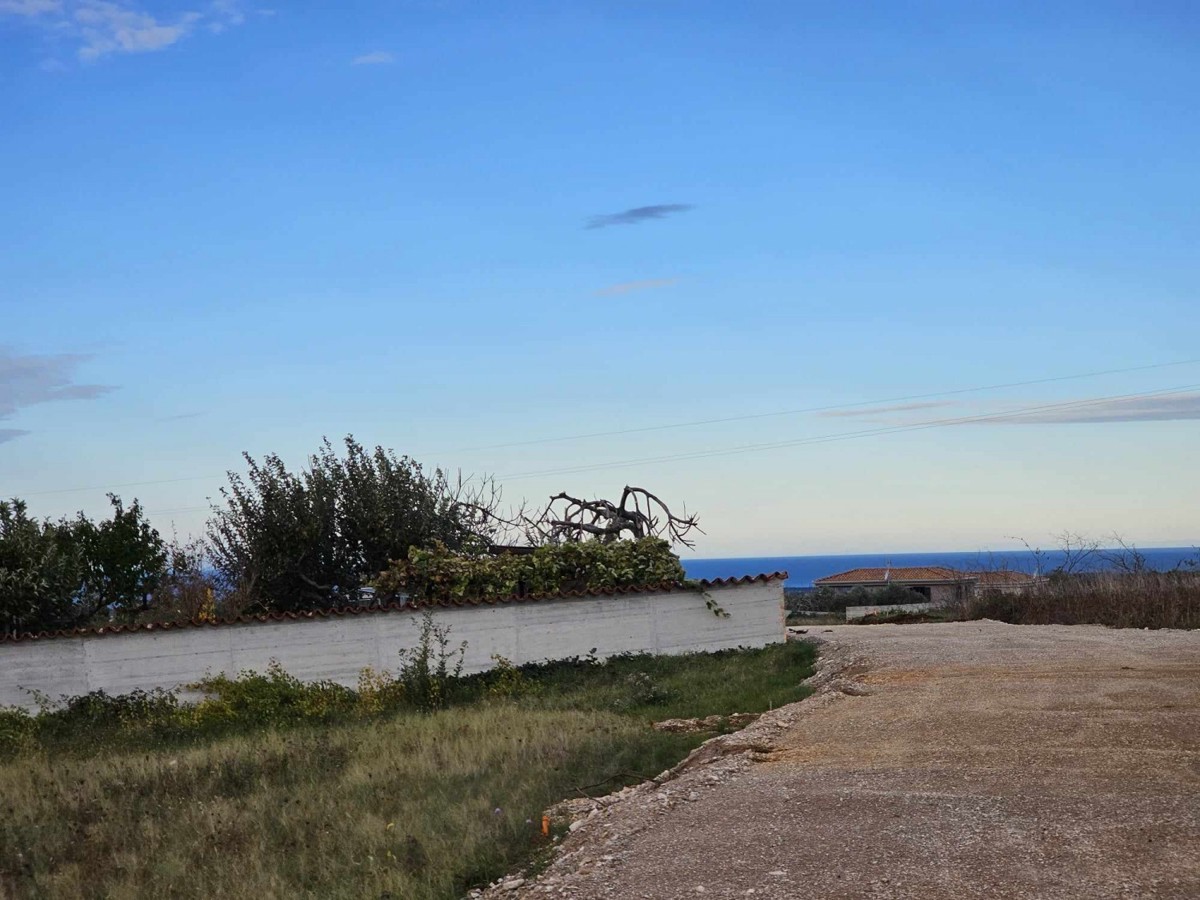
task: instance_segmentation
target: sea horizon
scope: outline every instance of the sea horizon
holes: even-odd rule
[[[688,576],[697,579],[729,578],[785,571],[789,574],[784,586],[791,588],[810,588],[815,579],[856,568],[873,567],[943,566],[961,570],[1009,569],[1034,574],[1038,569],[1038,559],[1032,551],[1022,549],[1001,551],[942,551],[899,553],[873,553],[711,558],[683,558],[682,563]],[[1184,565],[1189,560],[1200,560],[1200,551],[1191,546],[1137,548],[1149,569],[1168,570]],[[1089,560],[1085,568],[1095,570],[1109,567],[1104,558],[1126,552],[1118,548],[1101,548]],[[1065,557],[1061,550],[1047,550],[1040,553],[1042,571],[1050,571],[1062,563]]]

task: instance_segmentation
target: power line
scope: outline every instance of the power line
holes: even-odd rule
[[[699,426],[858,408],[880,404],[904,402],[1044,384],[1198,364],[1200,358],[1171,362],[1074,374],[920,394],[907,395],[841,404],[810,407],[648,426],[502,443],[463,448],[451,452],[469,452],[553,443]]]
[[[1186,360],[1072,374],[1029,380],[963,388],[944,391],[874,399],[843,404],[828,405],[665,424],[486,445],[443,452],[456,453],[573,441],[591,438],[617,436],[716,424],[721,424],[801,414],[855,409],[883,404],[921,400],[1083,379],[1199,364],[1200,358]],[[8,492],[4,496],[36,497],[199,481],[219,480],[226,477],[227,473],[130,482],[109,485],[48,490],[15,494]],[[579,470],[572,468],[551,471],[556,474]],[[511,478],[533,477],[521,474]]]
[[[906,432],[977,422],[997,421],[1038,412],[1075,409],[1110,402],[1183,393],[1200,388],[1200,383],[1181,387],[1096,398],[1085,400],[1020,408],[1002,413],[972,415],[848,432],[784,441],[642,458],[583,465],[498,476],[498,480],[506,481],[551,475],[567,474],[666,462],[672,462],[732,455],[854,439],[864,437]]]
[[[633,466],[735,455],[801,446],[812,445],[981,422],[999,421],[1041,412],[1074,410],[1111,402],[1175,395],[1200,388],[1200,383],[1171,388],[1025,407],[1002,412],[953,417],[799,439],[652,457],[607,462],[513,474],[499,477],[501,481],[575,473]],[[147,513],[160,515],[209,509],[205,505],[157,510],[148,510]]]
[[[1171,388],[1019,408],[1002,412],[953,417],[799,439],[685,453],[599,463],[498,476],[498,480],[505,481],[652,464],[734,455],[862,438],[981,422],[999,421],[1041,412],[1065,411],[1119,401],[1174,395],[1198,389],[1200,383]],[[209,508],[199,506],[162,510],[151,510],[147,512],[159,514],[200,510]]]
[[[209,480],[224,478],[227,473],[218,475],[193,476],[167,479],[132,482],[100,486],[66,489],[58,489],[24,493],[23,497],[78,493],[101,490],[115,490],[121,488]]]
[[[156,509],[146,510],[147,515],[163,515],[176,513],[189,512],[204,510],[208,510],[213,507],[205,505],[203,506],[192,506],[161,509]]]

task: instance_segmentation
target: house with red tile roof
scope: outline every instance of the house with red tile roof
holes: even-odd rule
[[[978,590],[998,590],[1008,593],[1017,592],[1035,583],[1034,577],[1024,573],[1004,570],[968,572],[940,566],[894,567],[879,567],[858,568],[813,580],[814,587],[829,587],[843,592],[857,589],[878,590],[894,585],[910,589],[932,603],[941,603],[965,600]]]
[[[860,588],[875,590],[894,585],[907,588],[931,602],[946,602],[965,599],[969,594],[973,582],[968,574],[947,567],[933,566],[909,567],[889,567],[858,568],[813,580],[814,587],[828,587],[841,591],[848,591]]]

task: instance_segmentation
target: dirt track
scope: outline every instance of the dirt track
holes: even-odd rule
[[[655,898],[708,897],[915,898],[934,900],[969,898],[1200,898],[1200,633],[1120,631],[1089,627],[1022,627],[976,622],[941,625],[813,627],[809,636],[825,640],[820,694],[769,715],[742,733],[712,742],[675,779],[627,791],[574,826],[557,861],[535,882],[488,890],[488,897]]]

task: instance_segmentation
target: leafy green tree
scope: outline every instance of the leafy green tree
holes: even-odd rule
[[[111,518],[96,523],[81,513],[73,519],[39,520],[29,516],[25,502],[16,499],[0,503],[0,627],[9,632],[39,631],[81,626],[99,617],[128,619],[147,606],[148,599],[162,573],[166,559],[162,539],[146,520],[138,500],[126,509],[119,497],[108,495],[114,511]]]
[[[369,452],[349,435],[345,440],[345,457],[339,456],[327,439],[300,472],[290,472],[279,456],[272,453],[259,462],[246,453],[247,475],[232,474],[209,523],[208,538],[213,563],[227,590],[245,598],[248,609],[299,610],[323,607],[347,598],[388,566],[391,560],[406,559],[411,547],[427,547],[439,542],[453,549],[461,548],[485,536],[497,496],[487,481],[469,487],[451,481],[441,469],[428,473],[413,459],[379,447]]]
[[[84,566],[80,550],[63,524],[41,521],[29,516],[25,502],[15,498],[10,501],[0,501],[0,628],[9,634],[65,626],[73,621],[73,598],[82,582]]]
[[[138,499],[126,509],[118,496],[108,494],[113,510],[111,518],[95,523],[81,513],[70,525],[74,541],[78,542],[84,563],[84,577],[75,601],[79,620],[87,620],[103,612],[112,617],[128,620],[149,607],[151,596],[166,567],[167,555],[165,544],[158,532],[146,520]]]

